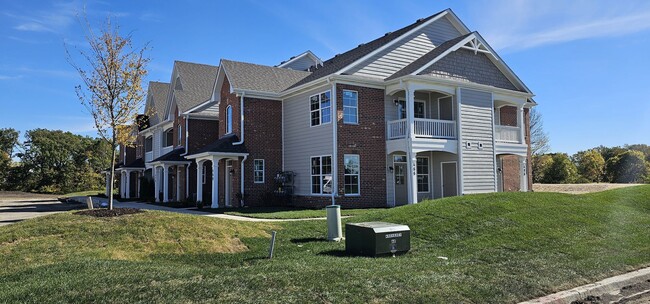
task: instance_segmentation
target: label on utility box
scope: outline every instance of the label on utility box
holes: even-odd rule
[[[387,234],[386,233],[385,238],[389,239],[387,238],[393,238],[402,237],[402,233],[392,233],[391,234]]]

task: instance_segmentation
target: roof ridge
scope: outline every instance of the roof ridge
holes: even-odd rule
[[[203,63],[192,62],[179,60],[174,60],[174,63],[177,63],[190,64],[203,66],[214,67],[220,67],[217,65],[215,65]]]

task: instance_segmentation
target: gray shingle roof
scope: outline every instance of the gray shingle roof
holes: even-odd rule
[[[310,72],[300,71],[248,63],[227,60],[223,59],[221,63],[226,72],[229,81],[232,87],[241,89],[257,91],[278,93],[288,88],[293,84],[310,75]]]
[[[169,90],[169,83],[165,83],[152,81],[149,84],[148,93],[152,98],[153,104],[150,108],[146,108],[144,114],[149,116],[149,121],[151,126],[155,125],[161,122],[164,118],[165,111],[166,109],[167,97]]]
[[[151,161],[152,162],[184,162],[189,161],[182,156],[180,156],[184,153],[185,149],[183,148],[177,148]]]
[[[336,56],[324,62],[323,66],[316,69],[307,77],[290,86],[289,88],[293,88],[330,75],[353,63],[364,56],[398,38],[407,32],[446,11],[442,11],[423,19],[420,19],[412,24],[396,31],[387,34],[370,42],[358,46],[358,47]]]
[[[232,144],[239,141],[238,135],[233,134],[229,134],[231,135],[226,135],[193,153],[194,154],[209,152],[236,153],[248,153],[247,149],[244,144],[238,145],[234,145]]]
[[[441,44],[440,45],[411,63],[384,80],[389,80],[411,74],[423,66],[430,62],[443,53],[473,33],[468,33],[470,34],[463,35],[447,41]]]
[[[218,66],[185,62],[181,61],[175,61],[175,68],[177,72],[177,76],[180,76],[182,90],[174,90],[174,96],[180,112],[184,112],[210,99],[212,95],[212,91],[218,69]]]

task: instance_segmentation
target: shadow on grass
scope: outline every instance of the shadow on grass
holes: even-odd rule
[[[318,255],[332,256],[335,257],[356,257],[356,255],[353,255],[349,253],[345,250],[339,249],[335,249],[333,250],[329,250],[318,253]]]

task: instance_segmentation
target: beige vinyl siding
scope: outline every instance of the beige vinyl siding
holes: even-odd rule
[[[294,193],[297,195],[311,195],[311,185],[310,158],[313,156],[332,155],[332,123],[310,127],[310,107],[309,96],[321,93],[331,89],[331,86],[324,86],[292,97],[283,101],[283,130],[284,146],[283,150],[284,168],[285,171],[292,171],[296,174],[294,185]]]
[[[495,176],[494,149],[493,145],[492,98],[491,93],[478,91],[467,89],[461,89],[461,103],[460,108],[462,124],[461,125],[463,185],[464,185],[463,193],[475,193],[494,192],[496,179]],[[470,149],[466,147],[466,142],[471,142],[472,146]],[[478,142],[483,145],[482,149],[478,149]]]
[[[384,79],[400,70],[437,46],[448,40],[452,39],[461,35],[446,17],[444,17],[430,24],[421,30],[406,37],[401,41],[361,63],[348,72],[351,74]]]

